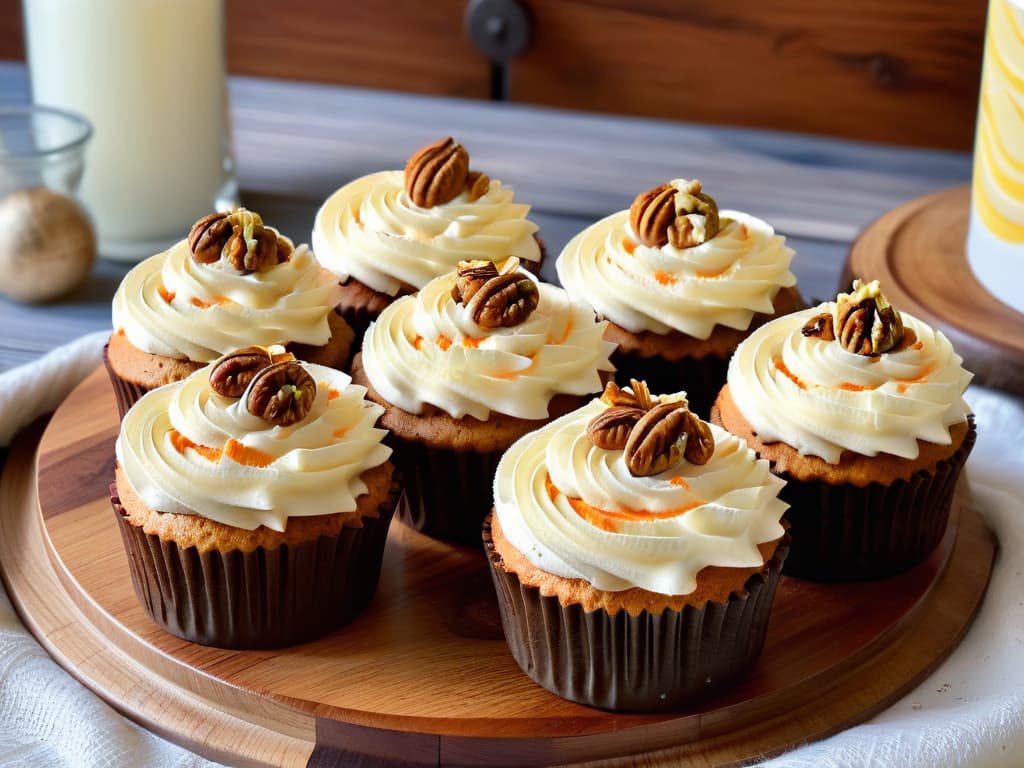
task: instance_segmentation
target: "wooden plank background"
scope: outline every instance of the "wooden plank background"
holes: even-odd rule
[[[524,4],[535,21],[532,47],[508,64],[508,95],[513,101],[619,114],[651,116],[693,122],[778,129],[913,146],[969,150],[972,146],[987,0],[717,0],[536,0]],[[366,3],[359,0],[227,0],[229,70],[234,73],[482,99],[491,93],[491,62],[474,48],[463,28],[464,0],[391,0],[387,3]],[[0,0],[0,59],[24,59],[20,0]]]

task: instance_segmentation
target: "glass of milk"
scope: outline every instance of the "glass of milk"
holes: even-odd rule
[[[94,131],[87,155],[80,196],[96,223],[101,257],[136,262],[186,236],[192,223],[206,214],[238,204],[231,147],[226,74],[224,0],[23,0],[29,74],[34,103],[79,111],[92,123]]]

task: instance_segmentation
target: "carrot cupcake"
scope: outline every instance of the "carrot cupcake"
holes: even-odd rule
[[[654,391],[686,390],[692,410],[705,416],[724,381],[729,358],[740,341],[762,322],[802,306],[789,265],[795,254],[765,221],[735,210],[719,210],[716,201],[703,191],[700,182],[677,179],[638,195],[629,210],[617,212],[584,229],[566,245],[556,262],[559,281],[572,297],[585,302],[610,323],[607,337],[619,346],[613,358],[621,383],[631,378],[645,379]]]
[[[687,407],[684,392],[652,399],[644,386],[635,382],[632,390],[621,391],[612,383],[601,398],[518,440],[499,461],[494,486],[494,513],[485,524],[483,534],[508,644],[518,664],[534,681],[560,697],[608,710],[661,711],[692,705],[738,682],[752,669],[762,649],[777,581],[789,544],[780,521],[786,506],[777,496],[783,483],[740,439],[699,419]]]
[[[342,626],[367,606],[376,588],[387,531],[399,494],[382,431],[374,425],[382,409],[364,400],[365,389],[350,384],[350,377],[340,371],[283,357],[276,362],[266,349],[252,347],[236,351],[181,381],[146,393],[124,416],[116,446],[117,468],[112,497],[136,592],[150,618],[168,631],[189,641],[226,648],[271,648],[308,641]]]
[[[823,580],[874,579],[904,570],[924,560],[944,536],[956,482],[975,440],[975,427],[963,394],[972,377],[944,335],[887,303],[877,282],[855,282],[851,293],[840,293],[835,301],[783,317],[757,329],[737,350],[729,366],[728,381],[717,401],[711,418],[744,439],[788,482],[782,496],[791,505],[787,516],[793,527],[794,546],[786,566],[788,574]]]
[[[537,225],[527,219],[530,206],[514,202],[514,192],[481,172],[469,170],[469,156],[464,147],[449,137],[419,149],[408,159],[404,172],[397,170],[383,171],[357,178],[334,192],[317,212],[311,242],[319,260],[341,280],[343,294],[339,309],[356,331],[357,346],[368,324],[396,297],[417,291],[432,279],[453,271],[461,260],[501,260],[512,254],[532,273],[539,274],[544,248],[536,237]]]
[[[302,360],[337,368],[346,367],[353,336],[352,330],[335,310],[340,292],[333,276],[319,265],[307,245],[294,246],[291,240],[263,223],[259,215],[241,208],[233,212],[212,214],[195,223],[187,239],[135,266],[122,281],[113,300],[113,334],[105,352],[105,363],[116,393],[121,416],[146,391],[186,376],[230,351],[243,346],[283,344]]]
[[[457,270],[433,280],[414,296],[402,297],[387,307],[366,333],[362,351],[353,362],[353,380],[368,388],[368,396],[386,408],[380,424],[391,432],[394,460],[405,478],[405,519],[420,530],[437,537],[479,546],[479,527],[490,506],[493,471],[503,451],[522,435],[583,403],[587,394],[599,392],[613,369],[608,359],[614,345],[601,339],[605,328],[588,307],[571,302],[561,288],[538,282],[511,257],[498,269],[491,261],[465,262]]]

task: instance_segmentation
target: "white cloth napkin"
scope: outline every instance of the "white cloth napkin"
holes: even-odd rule
[[[763,763],[764,768],[923,768],[1017,766],[1024,762],[1024,511],[1024,400],[1003,393],[972,386],[966,395],[978,419],[978,441],[968,463],[967,476],[978,507],[999,538],[999,551],[987,595],[972,628],[959,647],[928,679],[901,700],[866,723]],[[5,593],[0,588],[0,765],[81,768],[131,765],[197,768],[215,765],[148,732],[118,714],[55,664],[18,620]],[[49,354],[35,363],[0,374],[0,446],[37,416],[55,408],[75,384],[99,364],[102,346],[110,333],[88,335]],[[51,382],[35,409],[26,409],[24,399],[16,395],[21,384]]]

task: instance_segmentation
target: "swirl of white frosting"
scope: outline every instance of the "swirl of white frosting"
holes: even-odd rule
[[[128,340],[137,348],[150,353],[197,362],[210,362],[237,348],[253,344],[265,346],[295,342],[321,347],[330,339],[329,317],[341,296],[335,278],[317,262],[309,248],[300,244],[288,261],[260,271],[242,275],[224,260],[205,265],[192,260],[187,240],[182,240],[163,253],[154,255],[135,266],[122,281],[114,297],[112,316],[114,329],[123,329]]]
[[[817,456],[830,463],[837,464],[844,449],[869,457],[882,453],[913,459],[919,455],[918,440],[947,445],[951,443],[949,426],[963,422],[969,410],[962,396],[973,375],[961,367],[962,360],[942,333],[902,311],[905,340],[893,350],[874,357],[850,353],[837,342],[802,335],[801,328],[813,315],[834,311],[835,304],[827,301],[820,306],[781,317],[759,328],[740,344],[731,360],[728,373],[729,392],[743,416],[764,442],[782,441],[805,455]]]
[[[597,322],[592,309],[571,301],[561,288],[540,282],[538,305],[525,321],[514,327],[485,329],[475,323],[466,307],[451,298],[457,273],[451,272],[430,282],[414,296],[403,297],[389,305],[369,328],[363,341],[362,364],[368,378],[379,395],[409,413],[420,414],[428,403],[459,419],[467,415],[486,421],[491,411],[526,419],[546,419],[550,398],[559,393],[582,395],[603,390],[600,372],[615,370],[608,358],[616,346],[602,338],[607,322]]]
[[[764,562],[757,545],[784,535],[779,520],[788,506],[777,497],[785,482],[771,473],[767,461],[758,459],[742,440],[711,424],[716,451],[708,463],[700,467],[683,461],[655,476],[635,477],[627,469],[622,451],[596,448],[585,435],[588,422],[606,407],[599,399],[514,442],[499,462],[494,483],[495,509],[502,530],[509,542],[540,570],[567,578],[582,578],[601,591],[618,591],[638,587],[664,595],[685,595],[695,590],[697,573],[706,566],[759,567]],[[663,399],[681,399],[681,393]]]
[[[208,385],[209,367],[198,370],[184,380],[149,391],[125,415],[116,444],[116,456],[132,487],[149,507],[162,512],[200,515],[223,524],[251,530],[263,525],[275,531],[284,531],[288,518],[355,511],[357,497],[368,490],[360,474],[387,461],[392,450],[380,443],[386,431],[373,426],[384,409],[364,399],[365,388],[351,384],[351,377],[332,368],[306,363],[302,364],[318,384],[316,399],[305,419],[287,427],[275,426],[245,410],[246,394],[236,400],[217,395]]]
[[[797,283],[789,268],[794,253],[766,222],[738,211],[721,210],[722,228],[717,235],[697,246],[680,249],[668,244],[659,248],[642,245],[629,223],[629,211],[616,212],[583,230],[566,245],[555,263],[560,283],[575,298],[587,302],[601,316],[634,333],[647,331],[662,334],[675,330],[699,339],[709,338],[716,324],[745,331],[755,313],[773,314],[773,302],[779,289]]]
[[[466,190],[449,202],[429,208],[419,207],[410,200],[404,189],[404,177],[402,171],[384,171],[358,178],[336,191],[325,201],[316,215],[312,236],[313,247],[320,262],[343,281],[351,277],[378,291],[395,296],[404,284],[419,289],[432,279],[455,269],[461,260],[501,260],[510,255],[536,263],[541,257],[540,247],[533,235],[539,227],[526,218],[531,206],[513,203],[514,192],[491,179],[488,192],[473,201]]]

